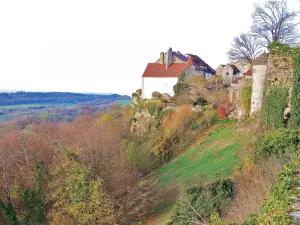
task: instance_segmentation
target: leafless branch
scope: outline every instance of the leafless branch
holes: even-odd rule
[[[289,10],[287,4],[287,0],[268,0],[263,6],[256,4],[254,6],[254,11],[252,15],[253,23],[251,29],[253,33],[258,37],[263,39],[265,47],[271,42],[277,42],[294,45],[299,41],[298,36],[297,27],[299,23],[296,20],[298,16],[298,12]]]
[[[4,153],[3,151],[1,155],[2,159],[2,170],[4,182],[5,187],[6,191],[7,200],[10,201],[10,193],[9,188],[8,175],[6,166],[5,161]]]
[[[243,33],[233,39],[233,43],[230,49],[227,54],[228,54],[229,59],[233,62],[241,61],[249,63],[251,63],[252,59],[255,59],[258,55],[262,53],[262,51],[263,43],[256,37],[250,34],[247,34]]]

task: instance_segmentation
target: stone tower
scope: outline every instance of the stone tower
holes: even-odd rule
[[[267,71],[268,58],[268,54],[267,53],[263,53],[253,61],[253,81],[252,90],[251,103],[251,107],[250,114],[251,114],[261,109],[263,100],[264,85],[266,77]]]

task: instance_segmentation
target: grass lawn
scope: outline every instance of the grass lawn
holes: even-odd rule
[[[132,102],[132,100],[118,100],[116,103],[120,104],[122,106],[126,106],[131,104]]]
[[[75,106],[76,104],[67,103],[63,104],[49,103],[38,103],[36,104],[28,104],[12,105],[0,106],[0,109],[18,109],[22,108],[23,109],[32,107],[47,106],[62,106],[67,108]]]
[[[144,102],[148,103],[159,103],[163,102],[159,99],[149,99]]]
[[[213,180],[220,178],[231,176],[234,167],[238,165],[239,159],[237,152],[239,145],[235,140],[235,124],[227,124],[226,126],[222,125],[211,133],[206,135],[206,140],[198,146],[187,150],[181,157],[167,164],[158,170],[158,180],[160,185],[163,186],[170,184],[174,182],[178,184],[201,183],[202,181]]]
[[[39,118],[47,118],[51,116],[53,116],[57,113],[53,112],[42,112],[44,113],[37,114],[36,117]]]

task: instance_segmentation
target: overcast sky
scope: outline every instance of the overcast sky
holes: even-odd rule
[[[251,14],[254,2],[263,2],[259,0],[159,0],[110,0],[106,1],[98,0],[53,0],[49,1],[39,0],[34,1],[28,0],[0,0],[0,89],[13,90],[40,91],[63,91],[130,94],[140,87],[142,74],[148,62],[153,62],[159,58],[159,53],[172,47],[174,51],[196,54],[215,69],[219,64],[228,62],[226,53],[234,37],[240,33],[248,31],[251,23]],[[297,0],[288,0],[290,8],[298,8]]]

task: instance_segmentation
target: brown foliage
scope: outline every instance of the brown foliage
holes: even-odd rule
[[[140,179],[135,169],[124,159],[122,151],[122,142],[121,135],[127,132],[129,124],[125,122],[127,118],[128,111],[120,113],[119,108],[114,107],[110,112],[113,119],[113,123],[104,123],[98,120],[99,114],[94,115],[90,113],[88,115],[80,116],[72,122],[68,122],[52,123],[44,122],[29,129],[21,130],[14,129],[10,132],[6,133],[0,141],[0,153],[4,154],[8,177],[8,184],[10,189],[26,187],[33,187],[35,180],[35,163],[40,160],[44,162],[49,171],[54,170],[55,166],[64,163],[65,157],[64,158],[65,151],[72,152],[81,149],[78,159],[89,171],[94,179],[98,177],[104,180],[105,191],[113,201],[116,211],[119,224],[127,224],[142,219],[147,213],[159,194],[156,188],[155,182],[151,183],[144,182],[140,183]],[[5,192],[5,186],[2,179],[0,179],[0,199],[6,199]],[[72,221],[67,218],[55,218],[54,225],[63,222],[72,224]],[[44,194],[48,200],[52,191],[50,186],[46,184]],[[13,197],[14,206],[16,211],[20,211],[20,206],[17,198]],[[47,182],[51,184],[51,178],[51,172]],[[3,173],[3,166],[0,165],[0,172]],[[51,207],[50,201],[46,207]]]
[[[179,128],[179,127],[183,122],[185,120],[191,117],[192,115],[192,109],[190,105],[182,105],[174,112],[169,112],[165,117],[163,121],[163,127],[165,136],[169,136],[173,131]]]
[[[250,161],[247,161],[244,167],[242,175],[237,178],[234,183],[235,191],[233,200],[227,208],[224,214],[223,218],[226,222],[233,223],[237,223],[241,224],[245,221],[250,213],[259,213],[263,204],[265,197],[271,186],[271,185],[275,183],[280,172],[282,172],[283,164],[280,159],[271,159],[260,164],[254,164]]]

